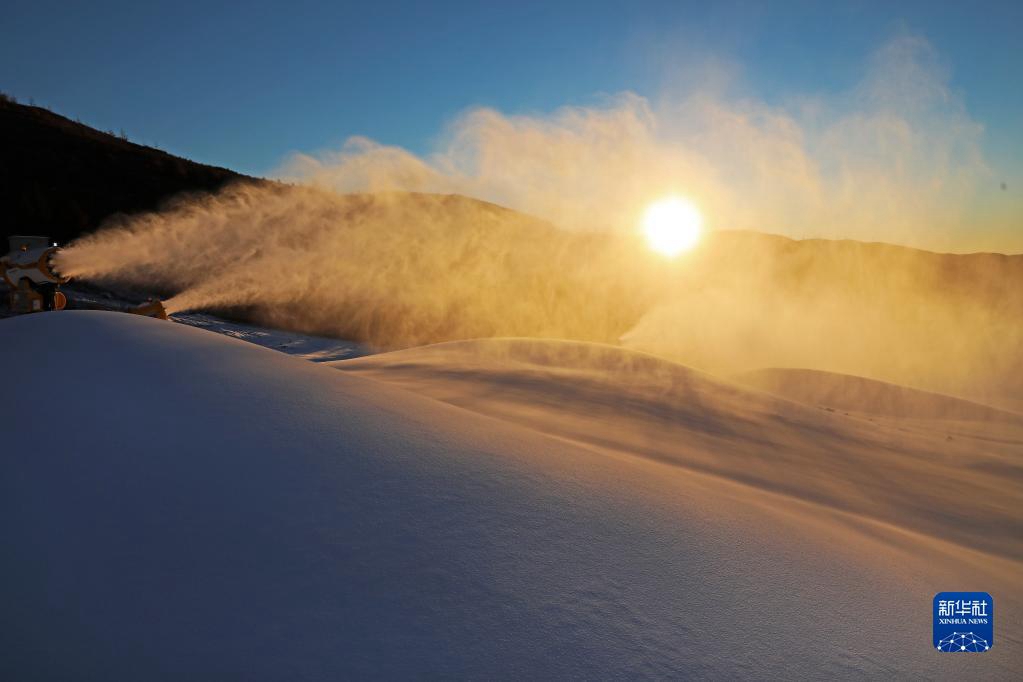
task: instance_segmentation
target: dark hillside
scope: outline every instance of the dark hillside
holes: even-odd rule
[[[0,95],[0,214],[0,227],[4,245],[8,234],[44,234],[63,244],[80,235],[95,229],[111,214],[153,210],[170,197],[184,191],[213,191],[233,180],[247,178],[230,170],[200,164],[96,130],[39,107],[22,105]]]

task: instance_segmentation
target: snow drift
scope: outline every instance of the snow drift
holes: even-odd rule
[[[9,357],[1,406],[7,416],[0,512],[5,549],[0,586],[0,677],[7,679],[328,679],[407,676],[479,678],[598,677],[1013,677],[1021,666],[1020,563],[1012,557],[902,528],[898,518],[871,519],[706,472],[621,454],[616,447],[552,437],[533,424],[479,414],[389,385],[187,326],[113,313],[73,312],[37,315],[0,322],[0,343]],[[754,416],[765,430],[784,426],[791,416],[827,435],[842,433],[828,412],[797,407],[684,369],[656,370],[654,384],[667,388],[662,409],[646,405],[635,396],[650,361],[639,356],[595,385],[586,366],[544,350],[549,375],[538,378],[537,362],[509,350],[524,367],[522,386],[487,379],[494,362],[483,354],[480,378],[454,374],[459,395],[476,379],[494,401],[541,381],[569,411],[620,404],[623,421],[703,398],[680,416],[693,430],[717,430],[716,453],[727,460],[750,433],[719,420],[741,404],[776,410]],[[981,656],[955,656],[934,652],[930,644],[930,597],[943,588],[988,590],[998,601],[995,647]],[[780,477],[833,466],[771,450]],[[412,356],[413,379],[428,393],[446,390],[440,360],[423,376]],[[402,363],[393,359],[360,371],[402,380]],[[904,494],[923,505],[930,499],[910,480]],[[889,451],[880,450],[871,469],[884,478]],[[975,534],[1006,532],[980,523]],[[952,516],[945,523],[955,531],[965,518]]]
[[[908,398],[897,404],[880,402],[874,407],[891,411],[869,418],[818,406],[802,405],[744,387],[663,359],[611,346],[562,341],[519,339],[489,339],[444,344],[330,363],[337,368],[391,382],[415,392],[604,451],[647,458],[691,470],[700,471],[1016,559],[1023,559],[1023,461],[1023,417],[980,405],[888,385],[889,391]],[[930,406],[933,420],[910,424],[901,418],[907,403],[921,411]],[[847,395],[870,397],[859,384],[880,384],[846,376]],[[956,505],[946,504],[949,490],[955,490]]]
[[[992,421],[1021,422],[1020,415],[966,400],[865,378],[815,370],[787,368],[766,368],[738,374],[734,378],[738,382],[810,405],[849,411],[904,418],[961,420],[987,422]]]

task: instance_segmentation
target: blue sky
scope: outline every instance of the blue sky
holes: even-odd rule
[[[132,139],[201,161],[260,175],[275,169],[290,152],[337,148],[349,135],[361,135],[423,153],[448,121],[470,106],[489,105],[507,113],[549,111],[561,105],[587,103],[596,95],[627,90],[652,98],[688,64],[710,59],[734,66],[747,92],[769,103],[799,94],[839,92],[855,84],[871,51],[901,31],[923,36],[934,45],[970,115],[985,126],[984,149],[990,163],[1008,177],[1023,177],[1018,166],[1023,158],[1023,39],[1023,3],[847,2],[843,3],[527,2],[348,3],[338,2],[122,2],[56,3],[7,1],[0,26],[0,89],[103,129],[125,130]]]

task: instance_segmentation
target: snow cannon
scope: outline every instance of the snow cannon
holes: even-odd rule
[[[163,320],[169,320],[168,315],[162,302],[158,300],[153,300],[135,308],[129,309],[128,312],[135,314],[152,317]]]
[[[0,271],[11,290],[9,301],[11,311],[15,313],[28,313],[49,310],[61,310],[67,305],[67,299],[58,287],[68,280],[56,271],[53,265],[53,257],[59,250],[55,243],[51,244],[47,236],[9,236],[9,252],[0,261]]]

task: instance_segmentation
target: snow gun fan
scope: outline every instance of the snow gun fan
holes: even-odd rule
[[[54,266],[54,257],[61,250],[55,243],[51,243],[47,236],[10,236],[9,241],[9,252],[0,259],[0,272],[11,290],[8,296],[9,310],[15,314],[62,310],[67,306],[68,300],[64,293],[60,291],[60,285],[69,282]],[[167,320],[168,316],[162,303],[156,299],[150,301],[126,312]],[[119,308],[107,308],[113,310],[122,310]]]
[[[54,270],[52,260],[59,249],[50,243],[47,236],[10,236],[9,241],[9,253],[0,260],[3,276],[11,291],[8,298],[11,313],[28,313],[49,310],[61,310],[67,305],[67,299],[58,287],[68,280]]]

